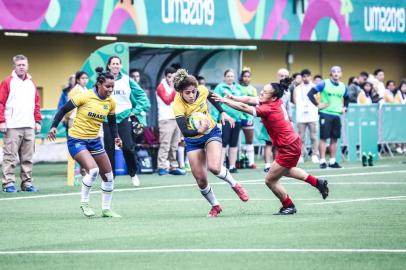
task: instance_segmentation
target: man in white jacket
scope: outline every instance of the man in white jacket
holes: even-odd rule
[[[13,59],[14,70],[11,75],[4,79],[0,86],[0,132],[4,133],[3,162],[2,166],[3,172],[2,184],[4,192],[17,192],[15,185],[15,168],[19,157],[21,172],[20,176],[21,180],[21,190],[28,192],[35,192],[37,191],[32,182],[32,175],[33,159],[35,140],[35,133],[40,132],[41,128],[40,121],[41,123],[40,101],[39,94],[31,76],[27,73],[28,69],[28,59],[23,55],[16,55]]]

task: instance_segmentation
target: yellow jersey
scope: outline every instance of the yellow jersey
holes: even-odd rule
[[[69,136],[80,139],[93,139],[97,138],[99,133],[100,127],[107,116],[108,115],[114,115],[116,105],[114,101],[110,96],[105,99],[100,99],[93,89],[84,93],[78,94],[74,96],[71,100],[77,108],[77,112],[72,126],[69,130]]]
[[[175,95],[174,101],[172,105],[175,117],[186,117],[187,123],[187,129],[193,129],[189,123],[189,118],[193,113],[198,112],[205,114],[208,118],[210,122],[209,130],[213,128],[217,125],[211,116],[208,111],[207,96],[208,98],[209,93],[208,89],[204,86],[200,85],[198,87],[198,94],[196,99],[193,104],[188,103],[184,100],[179,92]],[[198,135],[191,138],[198,138],[204,135]]]

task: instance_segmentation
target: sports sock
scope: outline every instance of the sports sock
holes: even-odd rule
[[[209,184],[207,187],[203,189],[200,189],[201,194],[203,195],[210,204],[212,206],[220,205],[219,204],[219,202],[218,202],[212,189]]]
[[[334,158],[330,158],[329,160],[329,164],[331,164],[331,165],[335,163],[336,161],[336,159]]]
[[[217,177],[228,183],[231,186],[229,187],[234,187],[237,183],[234,179],[233,177],[227,169],[223,166],[222,166],[219,174],[216,175],[216,177]]]
[[[90,169],[88,174],[85,175],[82,180],[81,193],[81,202],[83,203],[87,203],[89,202],[90,192],[93,184],[96,180],[99,172],[99,169],[97,168],[92,168],[94,169]]]
[[[326,159],[324,158],[320,158],[319,163],[320,161],[320,164],[326,163]]]
[[[289,196],[288,196],[283,200],[281,201],[284,208],[286,208],[292,205],[293,203]]]
[[[271,167],[271,163],[265,163],[264,168],[266,169]]]
[[[248,160],[249,166],[254,164],[255,162],[255,156],[254,145],[252,144],[248,144],[250,145],[246,145],[246,153]]]
[[[317,178],[309,174],[306,179],[305,182],[306,182],[310,184],[315,187],[317,186]]]
[[[183,146],[178,146],[178,153],[177,151],[178,156],[178,160],[179,166],[180,168],[184,168],[185,166],[185,147]]]
[[[108,181],[102,181],[101,185],[102,195],[102,210],[110,209],[111,205],[112,195],[112,193],[114,189],[114,180],[113,173],[111,172],[106,174],[105,175]]]

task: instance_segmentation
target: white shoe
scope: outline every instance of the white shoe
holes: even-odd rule
[[[311,159],[312,161],[312,163],[318,164],[319,163],[319,159],[317,155],[312,155]]]
[[[399,146],[398,148],[397,146],[396,151],[398,154],[402,154],[403,152],[401,148]]]
[[[304,163],[304,159],[301,155],[298,162],[300,165],[300,163]]]
[[[133,186],[136,187],[140,186],[140,182],[138,176],[136,175],[131,178]]]

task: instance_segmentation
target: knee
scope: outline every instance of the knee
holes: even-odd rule
[[[97,167],[89,169],[89,174],[92,178],[96,178],[98,176],[99,172],[99,168]]]
[[[265,184],[269,186],[270,186],[274,185],[277,179],[270,173],[268,173],[265,178]]]
[[[216,166],[208,164],[208,167],[209,171],[215,175],[219,175],[221,171],[221,167],[220,166]]]

